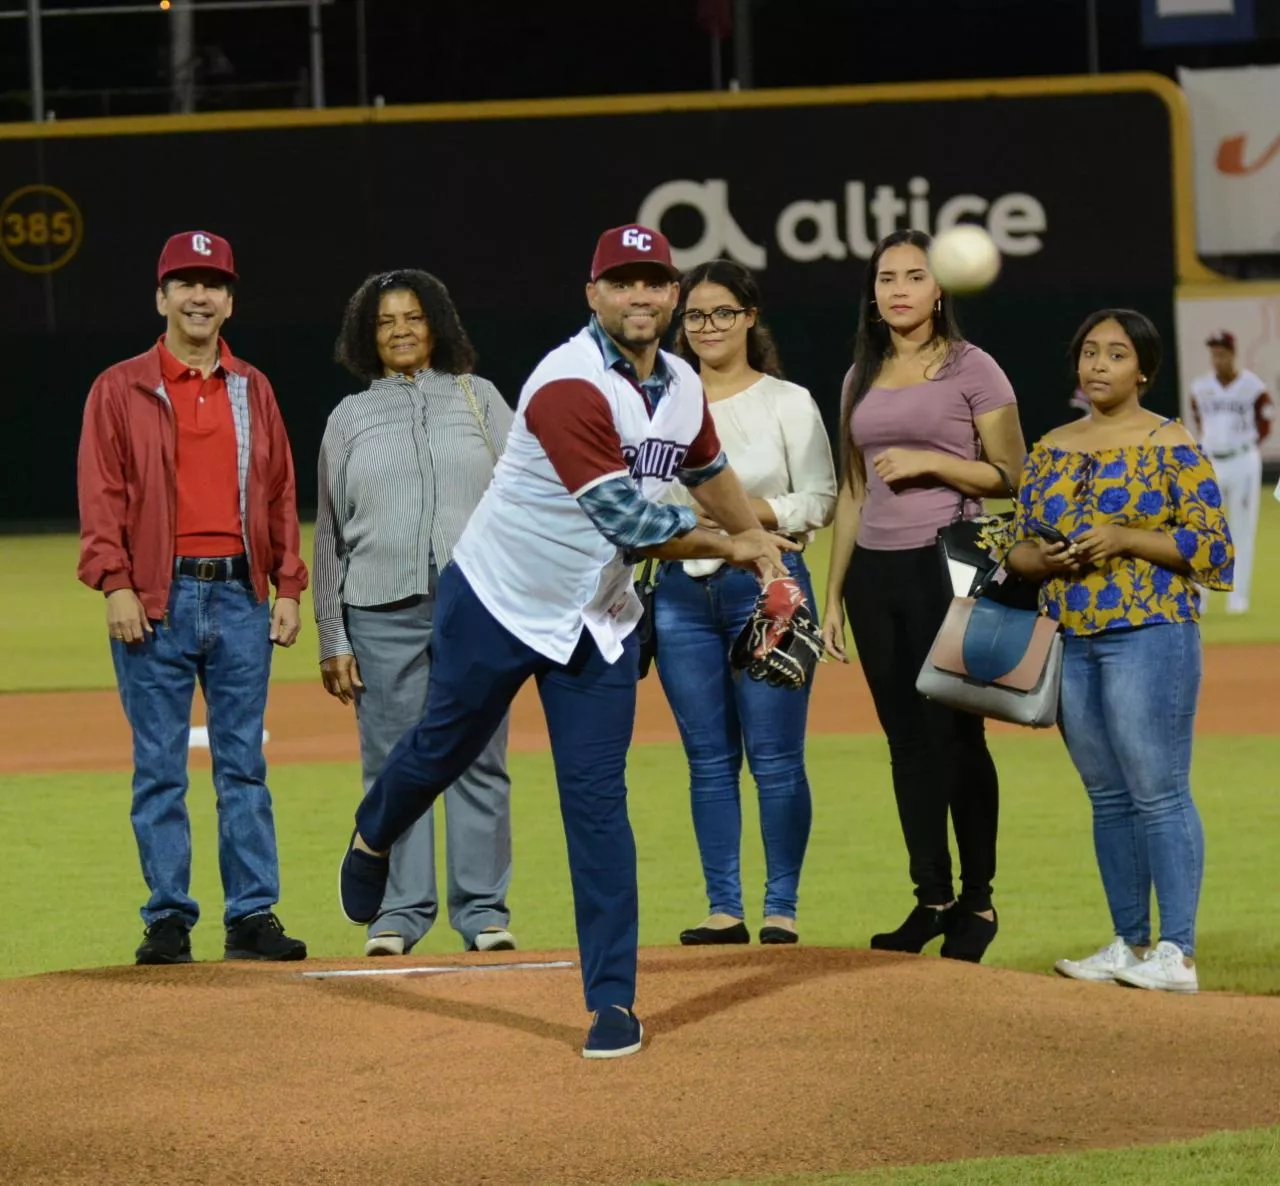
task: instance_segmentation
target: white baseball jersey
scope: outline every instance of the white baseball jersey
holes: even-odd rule
[[[1201,445],[1210,457],[1226,457],[1259,443],[1257,420],[1259,397],[1266,393],[1265,383],[1251,371],[1243,370],[1225,387],[1213,371],[1196,379],[1191,386],[1191,396],[1199,422]]]
[[[632,587],[632,567],[594,525],[574,497],[606,480],[631,474],[644,497],[656,502],[684,464],[694,467],[713,461],[720,451],[699,377],[682,359],[661,351],[671,382],[651,415],[645,397],[627,376],[607,367],[589,328],[584,330],[543,358],[523,387],[508,441],[491,483],[454,549],[454,558],[483,605],[518,640],[558,663],[570,660],[585,624],[607,662],[617,661],[642,612]],[[595,454],[594,438],[613,436],[606,420],[587,421],[602,410],[598,397],[602,396],[622,447],[622,465],[607,472],[593,456],[565,478],[564,454]],[[535,431],[529,422],[531,400],[554,389],[570,401],[557,404],[550,423],[543,404]],[[558,473],[543,443],[551,432],[563,434],[564,448],[557,448]],[[573,401],[580,395],[581,421]]]

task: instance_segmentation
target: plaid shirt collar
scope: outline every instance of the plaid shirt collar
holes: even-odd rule
[[[634,365],[622,353],[617,345],[600,324],[597,318],[593,316],[587,329],[600,350],[606,367],[622,374],[636,386],[646,398],[651,409],[655,409],[668,390],[673,377],[661,352],[657,354],[653,371],[647,379],[639,380]]]

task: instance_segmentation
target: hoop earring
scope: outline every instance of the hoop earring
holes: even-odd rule
[[[941,315],[942,311],[942,300],[940,296],[935,303],[934,312],[935,315]]]
[[[883,318],[879,315],[878,308],[874,303],[871,307],[869,314],[869,321],[874,324],[879,324],[883,323]]]

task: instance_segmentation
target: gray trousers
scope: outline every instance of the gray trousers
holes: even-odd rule
[[[469,947],[478,933],[489,926],[507,927],[511,915],[505,902],[511,876],[510,783],[505,765],[509,720],[506,716],[478,760],[444,793],[448,912],[451,925]],[[390,607],[345,607],[346,628],[365,688],[357,691],[356,706],[366,795],[396,743],[423,715],[427,696],[434,594]],[[434,807],[395,842],[391,850],[390,876],[380,915],[368,928],[369,935],[391,930],[403,936],[407,950],[427,933],[437,917],[439,904],[435,863]]]

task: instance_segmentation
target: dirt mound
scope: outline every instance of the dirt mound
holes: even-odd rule
[[[617,1062],[586,1062],[577,1055],[586,1024],[576,966],[553,966],[571,952],[261,966],[201,964],[169,969],[103,969],[0,982],[4,1038],[0,1067],[0,1180],[17,1183],[171,1184],[460,1183],[627,1183],[650,1179],[712,1179],[1152,1142],[1280,1121],[1280,1000],[1211,994],[1178,998],[917,957],[821,948],[736,951],[653,949],[642,952],[639,1011],[646,1025],[647,1049]],[[319,978],[300,975],[344,968],[378,972],[425,966],[464,970],[422,974]]]

